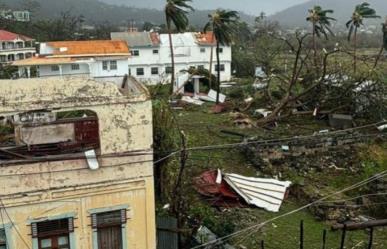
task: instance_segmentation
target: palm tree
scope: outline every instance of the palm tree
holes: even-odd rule
[[[346,24],[347,28],[349,29],[348,36],[348,41],[350,41],[353,34],[354,40],[354,71],[356,74],[357,66],[357,34],[358,28],[359,28],[364,25],[363,20],[365,19],[376,18],[380,18],[380,16],[376,15],[376,11],[374,9],[370,8],[370,4],[366,2],[363,3],[356,6],[351,18]]]
[[[189,22],[187,15],[189,12],[195,10],[189,4],[190,0],[167,0],[164,11],[165,11],[166,21],[169,38],[171,58],[172,67],[171,88],[173,93],[173,89],[175,78],[175,66],[173,46],[172,35],[172,24],[174,25],[177,32],[181,32],[185,30],[188,26]]]
[[[237,22],[239,18],[238,12],[234,11],[229,11],[218,9],[214,13],[209,15],[209,21],[204,28],[204,32],[205,32],[211,29],[212,30],[216,40],[216,45],[217,67],[217,91],[216,104],[219,104],[220,82],[220,59],[219,55],[220,51],[220,45],[230,45],[232,41],[232,35],[234,32],[234,26]]]
[[[314,8],[309,10],[309,13],[307,18],[306,19],[307,21],[312,23],[312,28],[313,28],[312,32],[313,36],[313,42],[314,58],[316,68],[317,66],[317,55],[316,40],[316,36],[320,38],[323,34],[327,40],[328,38],[328,32],[332,35],[334,35],[331,29],[330,30],[331,22],[331,21],[335,21],[336,19],[328,16],[328,14],[330,14],[334,13],[334,11],[329,9],[328,10],[324,10],[319,6],[314,6]]]

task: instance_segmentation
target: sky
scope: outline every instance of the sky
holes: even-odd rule
[[[269,15],[285,9],[291,6],[299,4],[308,1],[306,0],[193,0],[192,3],[193,6],[198,9],[213,9],[220,8],[231,9],[245,12],[246,13],[254,15],[259,15],[262,11]],[[161,9],[165,2],[165,0],[104,0],[105,2],[118,3],[125,3],[132,6],[136,7],[149,8],[149,7],[154,8]]]

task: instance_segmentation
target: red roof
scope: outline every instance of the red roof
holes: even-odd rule
[[[216,41],[215,37],[212,31],[207,31],[209,32],[201,33],[196,33],[195,35],[196,41],[197,39],[198,44],[203,45],[215,45]]]
[[[4,30],[0,30],[0,41],[13,41],[19,39],[25,41],[30,41],[35,40],[31,38],[26,36],[14,33]]]

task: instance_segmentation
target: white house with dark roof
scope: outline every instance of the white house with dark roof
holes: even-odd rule
[[[171,62],[169,40],[168,34],[160,34],[152,32],[115,32],[110,34],[113,40],[123,40],[127,42],[131,50],[131,57],[129,60],[129,71],[131,75],[148,84],[156,84],[160,82],[169,82],[171,71]],[[211,31],[205,34],[201,33],[186,32],[172,35],[174,49],[176,74],[182,70],[186,70],[192,67],[202,67],[206,69],[210,68],[211,47],[213,49],[213,62],[212,73],[216,74],[217,67],[216,65],[215,40]],[[220,59],[221,81],[228,81],[231,77],[231,46],[221,46],[220,51]]]

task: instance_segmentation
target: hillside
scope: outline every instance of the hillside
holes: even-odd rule
[[[37,18],[52,18],[59,15],[61,12],[70,10],[73,15],[84,15],[86,23],[100,23],[108,21],[113,24],[120,25],[126,25],[131,19],[140,25],[145,22],[151,22],[157,24],[164,23],[164,15],[161,10],[153,9],[137,8],[126,6],[112,5],[96,0],[36,0],[41,6],[34,15]],[[196,11],[190,15],[191,25],[202,27],[208,19],[208,15],[211,11],[200,10],[202,11]],[[21,6],[22,0],[0,0],[0,3],[3,3],[11,7],[16,7]],[[241,13],[242,20],[252,23],[254,19],[254,17]]]
[[[362,2],[358,0],[339,0],[341,1],[333,0],[312,0],[302,4],[296,5],[285,10],[277,13],[271,16],[271,19],[279,21],[283,26],[292,27],[302,27],[307,25],[305,19],[310,8],[317,4],[322,6],[325,9],[332,9],[336,12],[332,16],[338,20],[337,25],[341,26],[345,24],[345,22],[349,20],[354,8],[358,4]],[[373,8],[377,11],[378,15],[383,17],[387,15],[387,0],[370,0],[366,2],[369,2]],[[377,20],[372,20],[367,23],[377,24],[381,23],[383,19]]]

